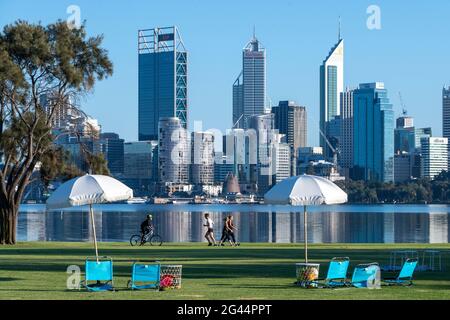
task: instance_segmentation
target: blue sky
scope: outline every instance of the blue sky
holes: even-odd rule
[[[191,127],[194,120],[203,120],[203,129],[216,128],[223,130],[231,126],[231,86],[241,68],[241,50],[251,36],[255,24],[257,36],[267,50],[267,92],[274,104],[281,100],[294,100],[308,108],[308,144],[318,146],[319,98],[319,66],[337,39],[338,15],[342,21],[342,34],[345,41],[345,85],[352,87],[364,82],[384,81],[397,116],[402,112],[398,95],[400,90],[409,114],[414,116],[417,127],[432,126],[436,136],[442,133],[441,112],[441,92],[444,85],[450,85],[450,50],[448,13],[450,9],[450,2],[445,0],[423,1],[389,0],[332,1],[320,0],[313,1],[215,0],[155,1],[131,0],[126,1],[44,0],[37,1],[27,0],[0,0],[0,25],[9,24],[18,18],[45,24],[69,17],[66,11],[69,5],[79,5],[82,19],[87,21],[87,30],[92,35],[102,33],[105,37],[104,45],[109,51],[115,70],[113,77],[98,84],[83,106],[88,113],[99,120],[104,131],[115,131],[127,140],[137,140],[137,29],[177,25],[189,52],[189,115]],[[366,27],[367,7],[374,4],[381,8],[381,30],[370,30]]]

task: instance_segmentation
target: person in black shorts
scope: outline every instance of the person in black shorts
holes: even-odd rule
[[[213,220],[211,219],[208,213],[207,212],[204,216],[206,221],[206,224],[204,224],[204,227],[207,227],[207,232],[205,233],[205,237],[209,243],[208,246],[212,246],[212,245],[216,246],[216,242],[214,236],[213,228],[214,224]]]
[[[154,228],[152,220],[152,215],[150,214],[148,214],[146,220],[142,222],[140,227],[141,229],[141,235],[142,235],[141,239],[141,243],[143,243],[144,239],[144,238],[149,232],[153,231]]]

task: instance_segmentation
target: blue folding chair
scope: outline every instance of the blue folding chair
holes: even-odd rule
[[[418,259],[414,258],[415,259],[408,259],[405,261],[399,274],[396,278],[389,278],[383,279],[383,282],[387,284],[388,285],[403,285],[410,286],[414,283],[412,282],[413,278],[413,274],[416,268],[418,263]]]
[[[330,262],[328,269],[327,275],[323,283],[318,282],[318,285],[324,288],[329,288],[342,287],[346,285],[347,272],[349,265],[350,261],[348,257],[334,257]]]
[[[331,260],[325,281],[325,286],[333,288],[334,287],[341,287],[346,285],[347,272],[350,262],[349,257],[336,257]]]
[[[355,267],[350,284],[352,286],[359,288],[379,288],[381,283],[380,276],[380,268],[378,263],[371,263],[369,264],[360,264]]]
[[[113,280],[113,262],[111,258],[107,257],[102,257],[97,262],[97,258],[93,257],[94,258],[87,258],[85,262],[85,280],[81,282],[81,286],[86,288],[89,291],[97,292],[102,291],[114,291]]]
[[[137,262],[133,263],[131,280],[128,282],[128,286],[133,290],[150,289],[154,289],[159,290],[160,284],[160,263],[157,261],[153,261],[151,262]]]

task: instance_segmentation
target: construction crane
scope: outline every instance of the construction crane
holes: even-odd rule
[[[340,152],[339,148],[334,148],[332,144],[330,142],[326,136],[322,131],[323,130],[319,129],[321,135],[324,139],[327,144],[332,151],[333,153],[333,164],[336,170],[338,166],[338,156],[340,153]]]
[[[399,97],[401,106],[402,108],[402,115],[405,116],[407,115],[407,110],[402,98],[401,92],[398,92]]]

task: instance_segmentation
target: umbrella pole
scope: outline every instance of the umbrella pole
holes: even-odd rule
[[[98,252],[98,248],[96,236],[96,230],[95,225],[94,214],[92,206],[92,204],[90,204],[90,213],[92,225],[93,235],[94,239],[94,243],[96,255],[97,262],[99,262]]]
[[[305,259],[305,263],[308,263],[308,240],[307,223],[307,212],[306,205],[304,205],[304,247]]]

